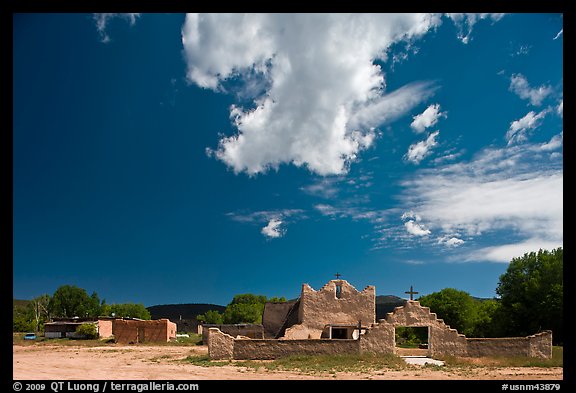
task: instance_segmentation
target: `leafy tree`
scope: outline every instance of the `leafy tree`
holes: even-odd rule
[[[223,314],[219,313],[218,311],[212,310],[208,310],[205,314],[200,314],[197,316],[197,320],[203,323],[210,324],[222,324],[224,323]]]
[[[533,334],[543,330],[549,329],[553,331],[553,339],[556,344],[563,342],[563,251],[561,247],[550,251],[541,249],[537,252],[526,253],[521,257],[513,258],[506,271],[500,278],[496,291],[500,298],[502,310],[502,315],[506,317],[505,334],[515,336],[523,336]]]
[[[28,305],[29,306],[16,305],[16,303],[13,307],[13,332],[31,332],[35,330],[35,326],[34,317],[32,314],[32,308]]]
[[[197,319],[205,323],[212,323],[219,324],[223,323],[227,324],[248,323],[262,323],[262,316],[265,304],[268,300],[265,295],[244,294],[235,295],[235,296],[227,306],[223,314],[213,311],[198,315]],[[284,297],[274,297],[269,300],[275,302],[284,302],[286,301]]]
[[[422,296],[418,299],[421,305],[426,306],[447,324],[451,327],[468,336],[473,334],[474,324],[474,318],[476,307],[475,300],[466,292],[451,288],[445,288],[438,292],[432,293],[428,295]]]
[[[501,305],[499,301],[495,299],[488,299],[486,300],[475,300],[474,312],[473,314],[472,327],[469,332],[469,337],[500,337],[502,332],[500,325]]]
[[[151,320],[151,315],[150,313],[143,304],[125,303],[123,304],[113,304],[109,306],[110,315],[114,314],[114,316],[119,317],[125,317],[136,318],[146,320]]]
[[[51,315],[59,317],[97,317],[99,314],[99,303],[98,296],[95,292],[89,297],[85,290],[71,285],[63,285],[56,290],[49,302],[48,309]]]

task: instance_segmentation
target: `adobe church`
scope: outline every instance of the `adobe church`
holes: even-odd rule
[[[404,305],[387,314],[385,319],[376,320],[375,287],[370,285],[360,292],[342,278],[330,281],[317,291],[303,283],[300,296],[295,302],[279,303],[267,303],[264,310],[263,323],[266,338],[254,339],[242,336],[233,337],[217,328],[209,328],[208,352],[211,359],[269,359],[298,354],[318,354],[373,353],[377,354],[396,353],[396,327],[413,327],[428,328],[428,344],[426,355],[430,357],[448,355],[465,357],[498,356],[522,356],[542,358],[552,358],[552,331],[546,331],[526,337],[486,338],[467,338],[448,325],[427,307],[422,307],[418,301],[410,300]]]

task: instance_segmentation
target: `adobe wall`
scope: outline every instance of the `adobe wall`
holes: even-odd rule
[[[291,308],[297,302],[293,301],[286,302],[266,302],[264,308],[262,319],[262,323],[264,330],[264,334],[265,338],[274,338],[279,331],[282,327]]]
[[[176,324],[166,319],[154,320],[126,320],[116,319],[113,323],[113,333],[116,342],[125,343],[161,342],[166,342],[176,337]]]
[[[363,291],[359,292],[345,280],[332,280],[325,285],[320,290],[316,291],[307,284],[303,284],[300,298],[299,323],[311,329],[319,329],[320,333],[326,324],[358,324],[359,320],[364,325],[369,325],[375,322],[375,286],[367,286]],[[336,285],[341,285],[342,290],[340,298],[336,298]]]
[[[264,339],[264,329],[262,325],[258,324],[204,324],[202,332],[202,339],[204,344],[208,345],[210,338],[209,332],[210,328],[217,328],[222,332],[231,335],[232,337],[243,336],[256,339]]]
[[[295,355],[326,355],[349,354],[355,354],[359,353],[359,344],[358,340],[333,340],[329,339],[313,340],[304,339],[302,340],[285,340],[263,339],[259,340],[245,339],[238,339],[234,341],[233,356],[234,359],[248,360],[259,359],[273,359]]]
[[[471,357],[494,356],[518,356],[535,357],[547,359],[552,357],[552,331],[546,331],[538,334],[524,337],[488,338],[467,338],[467,356]]]
[[[112,336],[113,326],[113,321],[111,320],[99,320],[97,325],[99,338],[107,338]]]
[[[220,360],[223,359],[233,359],[234,345],[235,340],[233,336],[227,334],[222,332],[217,328],[207,328],[209,338],[208,341],[208,355],[210,359]]]

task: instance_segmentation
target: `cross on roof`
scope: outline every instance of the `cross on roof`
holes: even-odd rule
[[[415,291],[413,291],[413,288],[411,284],[410,291],[405,291],[406,294],[410,294],[410,300],[413,300],[413,294],[419,294],[419,292]]]
[[[341,274],[337,272],[335,275],[337,280],[338,279],[341,277]]]

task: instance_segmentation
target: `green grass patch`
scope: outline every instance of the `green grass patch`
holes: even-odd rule
[[[264,368],[273,371],[297,371],[307,373],[364,372],[374,371],[384,369],[402,369],[408,367],[404,360],[393,354],[382,355],[364,354],[359,355],[355,354],[345,354],[341,355],[302,355],[285,357],[266,362],[254,361],[249,361],[235,362],[234,365],[255,368]]]
[[[231,364],[231,361],[222,360],[224,361],[216,360],[211,360],[208,355],[189,355],[181,361],[198,366],[207,367],[215,367],[213,366],[219,367]]]
[[[470,366],[483,367],[483,366],[498,367],[563,367],[563,347],[557,346],[553,346],[552,351],[552,358],[548,359],[534,358],[522,356],[510,356],[512,357],[501,356],[474,358],[467,358],[448,356],[442,358],[446,366]]]

